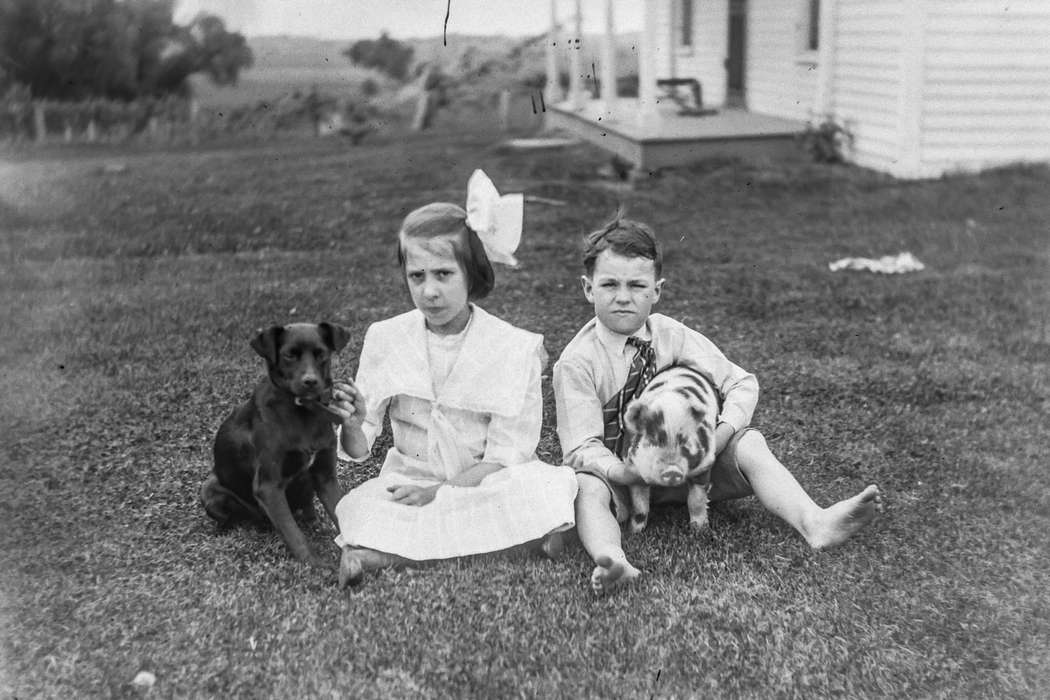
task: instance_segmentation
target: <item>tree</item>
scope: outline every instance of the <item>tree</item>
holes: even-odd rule
[[[10,81],[27,85],[36,97],[75,99],[98,97],[121,99],[189,92],[188,76],[203,72],[219,85],[235,83],[241,70],[252,65],[252,53],[241,34],[228,32],[222,19],[208,14],[199,15],[186,27],[175,24],[172,18],[175,0],[0,0],[0,70]]]
[[[362,66],[379,70],[400,81],[404,81],[408,75],[414,52],[412,47],[389,37],[387,33],[383,32],[378,40],[361,40],[356,42],[342,53],[354,63]]]

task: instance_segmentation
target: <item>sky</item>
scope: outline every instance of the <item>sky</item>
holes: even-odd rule
[[[520,36],[535,35],[546,31],[550,24],[550,0],[199,0],[178,0],[175,17],[179,23],[185,23],[201,10],[224,18],[228,30],[239,32],[249,37],[285,34],[330,39],[352,39],[376,37],[384,30],[396,39],[441,36],[445,28],[445,17],[448,10],[447,33]],[[617,32],[637,31],[641,26],[642,0],[616,0],[614,13]],[[605,0],[581,0],[585,34],[604,32]],[[571,24],[576,0],[556,0],[559,22]]]

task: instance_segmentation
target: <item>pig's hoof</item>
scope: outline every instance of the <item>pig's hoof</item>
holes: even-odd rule
[[[648,522],[648,515],[636,514],[632,516],[629,525],[629,529],[632,534],[638,534],[646,529]]]
[[[708,520],[706,518],[702,520],[690,520],[689,527],[694,534],[699,535],[710,536],[711,531]]]

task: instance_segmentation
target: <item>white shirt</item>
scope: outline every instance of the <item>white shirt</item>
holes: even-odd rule
[[[604,425],[602,408],[624,385],[637,348],[627,345],[627,336],[609,330],[595,318],[588,322],[569,343],[554,366],[553,380],[556,403],[558,432],[565,462],[579,471],[591,471],[606,475],[613,466],[621,464],[621,460],[603,444]],[[658,371],[673,365],[689,365],[704,373],[721,395],[723,403],[718,422],[729,423],[737,432],[749,424],[758,400],[758,382],[754,376],[729,361],[713,343],[700,333],[669,317],[653,313],[635,335],[652,343]]]

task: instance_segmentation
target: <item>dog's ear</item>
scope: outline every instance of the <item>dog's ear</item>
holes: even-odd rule
[[[323,322],[318,325],[321,334],[324,341],[333,352],[338,352],[344,348],[348,343],[350,338],[350,330],[341,325]]]
[[[267,361],[268,365],[275,365],[277,362],[278,349],[284,331],[283,326],[274,326],[267,329],[260,329],[250,343],[251,347],[262,357]]]

